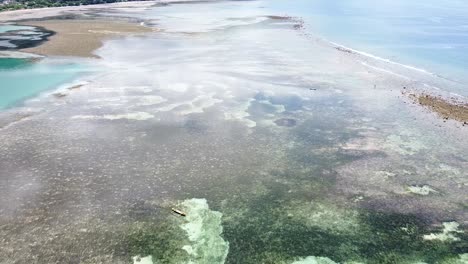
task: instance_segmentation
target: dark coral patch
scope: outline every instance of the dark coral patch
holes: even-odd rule
[[[283,118],[282,118],[274,121],[276,125],[281,126],[287,127],[291,127],[296,126],[297,122],[295,119]]]

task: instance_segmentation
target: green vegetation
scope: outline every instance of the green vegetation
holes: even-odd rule
[[[51,7],[72,6],[88,5],[95,4],[100,4],[118,2],[125,2],[128,0],[19,0],[1,5],[0,6],[0,12],[4,11],[35,8]]]
[[[230,244],[230,252],[226,263],[290,263],[298,258],[304,258],[308,256],[317,256],[326,257],[338,263],[362,262],[371,264],[412,263],[422,262],[429,263],[441,263],[457,257],[468,249],[466,242],[467,238],[465,233],[456,234],[461,239],[457,241],[428,241],[423,239],[424,235],[437,231],[418,216],[392,213],[382,213],[359,210],[356,220],[357,227],[349,229],[340,226],[348,215],[344,214],[332,207],[333,213],[337,214],[336,219],[344,219],[336,222],[336,228],[330,227],[327,219],[311,224],[300,220],[296,214],[305,213],[300,211],[295,214],[289,214],[279,208],[283,208],[284,198],[277,198],[276,190],[251,203],[249,208],[239,217],[234,218],[234,221],[227,220],[224,224],[224,237]],[[323,211],[316,214],[324,215]]]
[[[127,256],[139,256],[143,257],[151,255],[157,263],[166,263],[168,264],[185,262],[188,258],[187,253],[182,248],[186,240],[185,233],[178,225],[173,223],[170,221],[164,221],[160,223],[146,223],[137,227],[137,229],[129,231],[129,235],[126,236],[124,240],[126,243],[122,247]]]

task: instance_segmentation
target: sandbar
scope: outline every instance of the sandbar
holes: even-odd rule
[[[49,40],[36,47],[22,49],[21,51],[48,56],[65,56],[90,57],[98,58],[93,52],[102,46],[104,40],[117,37],[124,36],[131,34],[140,34],[153,31],[153,29],[134,23],[123,21],[89,20],[80,19],[76,20],[54,20],[32,21],[22,22],[19,24],[42,27],[55,32],[53,36],[49,37]]]

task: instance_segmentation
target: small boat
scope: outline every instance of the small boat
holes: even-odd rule
[[[184,216],[185,218],[186,214],[186,213],[177,209],[173,208],[171,208],[172,212],[173,212],[181,216]]]

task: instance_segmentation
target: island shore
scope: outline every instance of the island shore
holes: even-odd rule
[[[133,34],[137,34],[154,31],[153,29],[140,25],[123,21],[87,20],[77,19],[79,20],[51,20],[23,22],[19,24],[42,27],[55,32],[55,34],[49,38],[49,40],[38,46],[24,49],[20,51],[42,55],[51,56],[66,56],[89,57],[99,57],[92,52],[102,46],[104,40],[115,37]]]
[[[165,1],[137,1],[133,2],[126,2],[103,4],[80,6],[58,7],[31,9],[1,12],[0,15],[0,23],[14,23],[42,27],[49,30],[54,31],[54,35],[50,37],[47,41],[35,47],[22,49],[18,51],[40,55],[51,56],[72,56],[94,58],[99,57],[92,52],[102,46],[103,42],[107,39],[134,34],[141,34],[154,31],[154,29],[137,24],[133,22],[122,20],[84,19],[79,17],[89,17],[89,12],[105,9],[134,8],[147,8],[153,5]],[[72,14],[78,18],[75,19],[57,19],[60,17],[69,15]]]
[[[167,1],[133,1],[131,2],[120,2],[104,4],[77,6],[53,7],[42,8],[32,9],[26,9],[0,12],[0,23],[5,22],[10,22],[15,21],[37,19],[41,19],[49,17],[54,17],[72,13],[75,14],[84,14],[89,11],[112,8],[147,8],[155,4]]]

